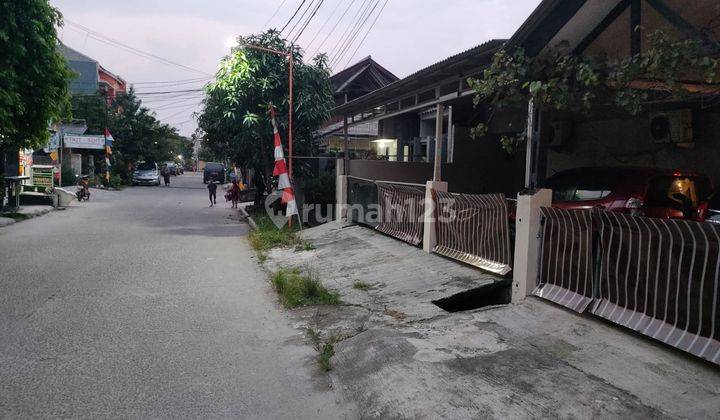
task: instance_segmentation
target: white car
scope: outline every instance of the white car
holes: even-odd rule
[[[132,185],[150,185],[159,186],[161,183],[161,176],[156,163],[146,162],[138,162],[135,166],[132,176]]]

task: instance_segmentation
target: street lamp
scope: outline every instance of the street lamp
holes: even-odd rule
[[[270,53],[287,57],[289,64],[289,100],[288,123],[288,175],[290,179],[292,179],[293,145],[293,133],[292,129],[293,109],[293,67],[294,63],[293,59],[292,52],[289,53],[260,46],[248,44],[241,40],[240,44],[244,47]]]

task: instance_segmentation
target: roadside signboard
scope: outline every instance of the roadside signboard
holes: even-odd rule
[[[75,135],[65,134],[63,141],[65,148],[82,149],[99,149],[101,150],[105,148],[105,139],[103,135]]]

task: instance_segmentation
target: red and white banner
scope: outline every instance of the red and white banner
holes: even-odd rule
[[[290,217],[298,214],[294,193],[289,177],[281,140],[276,121],[274,108],[270,106],[271,121],[272,121],[274,137],[274,152],[275,162],[273,176],[278,176],[278,190],[283,190],[281,203],[286,204],[286,216]]]

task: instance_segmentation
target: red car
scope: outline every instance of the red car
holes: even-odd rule
[[[587,209],[596,208],[656,218],[678,218],[696,220],[703,220],[706,212],[707,202],[713,190],[712,183],[707,176],[693,172],[670,169],[639,167],[589,167],[568,170],[557,173],[546,181],[546,187],[553,190],[553,206],[566,209]]]

